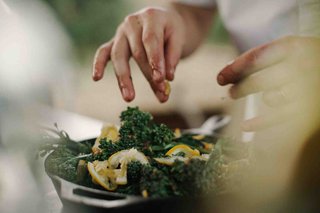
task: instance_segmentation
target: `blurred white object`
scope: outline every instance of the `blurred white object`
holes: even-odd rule
[[[205,121],[199,128],[194,128],[185,130],[184,132],[188,133],[206,135],[210,135],[214,134],[214,132],[226,126],[231,121],[231,117],[226,115],[214,115],[216,116],[212,116]]]
[[[0,57],[0,96],[15,100],[26,101],[40,98],[44,99],[49,97],[53,86],[66,88],[63,94],[68,94],[71,89],[67,89],[72,83],[70,76],[71,65],[70,48],[69,41],[59,24],[52,15],[52,13],[46,6],[34,0],[26,1],[18,1],[13,5],[11,12],[2,0],[0,0],[1,4],[0,9],[0,44],[1,48]]]
[[[34,0],[22,1],[7,1],[8,7],[4,1],[0,0],[0,126],[0,213],[34,212],[48,212],[43,194],[45,190],[41,184],[43,172],[39,172],[43,165],[35,161],[38,140],[34,140],[36,136],[34,127],[40,116],[38,111],[39,103],[51,103],[55,90],[64,99],[66,106],[68,101],[72,101],[72,62],[69,41],[63,30],[48,7],[39,1]]]
[[[94,138],[100,135],[100,130],[104,123],[104,122],[96,119],[63,110],[54,109],[46,107],[41,107],[43,108],[39,109],[40,124],[46,127],[54,128],[54,123],[57,123],[59,129],[66,131],[72,140],[79,141]]]
[[[44,211],[45,207],[40,194],[40,188],[38,187],[33,175],[29,169],[30,168],[23,156],[19,155],[12,156],[0,151],[0,169],[1,173],[0,182],[0,209],[1,213],[35,212],[33,213]]]

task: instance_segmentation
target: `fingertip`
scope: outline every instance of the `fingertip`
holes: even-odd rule
[[[102,79],[103,77],[103,71],[101,72],[100,73],[98,69],[94,69],[93,73],[92,74],[92,78],[94,81],[98,81]]]
[[[93,81],[97,81],[101,80],[101,76],[95,75],[95,73],[92,77]]]
[[[224,75],[220,73],[217,77],[217,81],[219,85],[223,86],[226,85],[226,81],[224,76],[222,76]]]
[[[132,102],[134,99],[135,98],[128,98],[130,97],[124,98],[123,96],[124,101],[126,101],[128,103]]]
[[[100,80],[100,79],[95,76],[92,77],[93,81],[95,81],[96,82]]]
[[[173,81],[175,76],[174,75],[174,71],[175,73],[174,68],[171,68],[171,70],[170,68],[168,72],[166,72],[166,79],[169,81]]]
[[[168,101],[169,97],[169,96],[164,95],[162,99],[160,101],[159,99],[160,103],[166,103]]]
[[[157,90],[156,95],[160,103],[164,103],[167,102],[167,101],[169,98],[170,97],[163,92],[158,91]]]
[[[135,96],[135,92],[132,90],[129,89],[125,87],[121,89],[122,96],[125,101],[128,102],[132,102],[130,101],[134,100]]]

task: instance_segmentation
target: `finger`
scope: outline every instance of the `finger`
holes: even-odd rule
[[[156,83],[152,81],[151,80],[150,85],[151,87],[154,92],[160,103],[162,103],[166,102],[169,98],[170,93],[170,89],[169,88],[168,90],[168,86],[170,87],[166,81],[160,82],[161,83]],[[158,90],[159,87],[161,87],[163,91]]]
[[[159,83],[154,82],[152,76],[152,71],[151,67],[148,62],[147,55],[146,55],[142,41],[142,28],[139,22],[140,22],[137,16],[131,15],[133,16],[128,16],[125,21],[125,27],[124,27],[129,44],[131,52],[131,53],[133,57],[137,63],[143,74],[149,83],[152,89],[158,100],[162,103],[167,101],[169,96],[165,92],[166,88],[165,86],[165,82],[163,81]]]
[[[263,115],[244,121],[241,126],[242,126],[242,130],[246,132],[258,131],[272,127],[291,120],[297,117],[297,105],[294,106],[288,105],[280,109],[275,110],[270,113]]]
[[[167,101],[169,97],[170,93],[167,92],[167,88],[165,80],[159,83],[155,82],[151,79],[147,81],[149,82],[151,88],[156,96],[160,103],[163,103]],[[143,70],[143,73],[144,75],[147,79],[150,78],[150,73],[152,72],[151,68],[148,64],[142,63],[144,64],[138,64],[141,70]]]
[[[93,65],[93,70],[92,77],[94,81],[97,81],[103,78],[104,71],[108,61],[110,60],[110,56],[113,43],[113,41],[109,41],[98,48],[95,55]]]
[[[130,15],[132,16],[128,16],[125,20],[125,25],[124,29],[125,29],[126,36],[128,40],[131,52],[132,55],[145,77],[149,83],[153,85],[153,88],[154,92],[164,92],[164,83],[160,84],[155,84],[151,82],[153,81],[152,74],[152,70],[148,62],[147,56],[142,42],[142,27],[140,24],[139,17],[135,15]]]
[[[182,35],[181,37],[178,33],[173,32],[175,31],[169,27],[166,30],[166,35],[164,36],[168,39],[166,39],[165,52],[166,75],[166,79],[170,81],[174,80],[174,75],[176,67],[180,59],[182,52],[182,45],[183,41],[181,39]]]
[[[272,107],[276,107],[281,106],[287,104],[296,104],[296,102],[302,102],[306,105],[318,105],[318,93],[320,85],[318,83],[318,79],[313,72],[304,74],[300,78],[296,78],[295,81],[289,83],[277,88],[267,91],[263,92],[263,100],[268,106]]]
[[[146,52],[149,64],[151,66],[152,72],[152,77],[155,82],[160,82],[164,80],[165,78],[165,70],[164,49],[164,33],[163,29],[159,24],[155,24],[152,20],[148,19],[148,20],[144,22],[142,36],[142,40],[144,48]]]
[[[244,79],[230,88],[230,94],[232,98],[240,98],[246,96],[250,94],[268,90],[272,90],[280,87],[291,82],[300,77],[301,73],[293,66],[289,63],[283,62],[284,63],[279,63],[275,65],[265,69],[259,72],[249,76]]]
[[[115,38],[114,43],[111,54],[111,57],[113,64],[116,76],[117,76],[119,87],[121,91],[124,100],[128,102],[132,101],[135,97],[135,93],[134,88],[132,82],[130,68],[129,63],[130,51],[127,39],[126,38],[123,33],[119,33],[119,35]]]
[[[287,104],[291,103],[295,100],[299,100],[304,92],[305,94],[304,88],[300,88],[294,83],[289,83],[279,88],[267,91],[263,93],[263,100],[268,106],[273,107],[278,107]]]
[[[286,37],[258,47],[252,49],[248,51],[241,55],[221,70],[217,77],[217,80],[220,85],[225,85],[231,83],[235,83],[239,82],[242,78],[251,74],[259,71],[267,67],[278,63],[285,59],[293,42],[291,41],[295,39],[291,37]]]

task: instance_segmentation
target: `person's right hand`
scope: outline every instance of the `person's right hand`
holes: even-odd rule
[[[129,102],[134,99],[135,93],[130,72],[129,59],[133,57],[149,83],[153,91],[160,102],[164,102],[168,100],[168,85],[166,80],[172,81],[174,78],[175,69],[180,59],[185,41],[185,27],[184,22],[178,12],[161,8],[147,8],[128,16],[124,19],[123,23],[119,26],[113,39],[101,46],[96,53],[93,66],[93,79],[97,81],[103,78],[104,70],[109,60],[113,63],[115,73],[117,77],[119,86],[124,100]]]

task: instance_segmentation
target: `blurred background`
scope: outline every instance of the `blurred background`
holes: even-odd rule
[[[163,0],[154,1],[140,0],[36,0],[0,0],[0,162],[0,178],[0,212],[60,212],[62,206],[48,178],[44,174],[42,161],[34,161],[35,146],[39,141],[35,136],[33,125],[39,120],[51,126],[56,121],[60,128],[66,130],[76,141],[78,135],[91,133],[81,137],[94,137],[99,134],[102,123],[107,122],[117,124],[119,115],[127,106],[137,106],[152,113],[157,121],[164,122],[171,127],[187,128],[200,126],[206,118],[212,115],[224,113],[235,104],[228,97],[227,89],[217,85],[216,76],[220,69],[238,55],[218,15],[217,15],[207,40],[192,56],[180,62],[177,68],[175,81],[171,85],[172,91],[169,101],[163,105],[158,102],[137,66],[132,60],[132,74],[136,92],[136,99],[130,104],[123,102],[111,64],[109,64],[103,80],[95,83],[91,78],[93,57],[97,48],[103,43],[112,38],[118,25],[126,15],[147,6],[164,5],[169,1]],[[272,134],[266,135],[267,142],[262,144],[268,145]],[[270,177],[261,173],[260,177],[266,176],[266,183],[270,183]],[[279,173],[273,173],[272,178],[279,180]],[[281,151],[289,153],[288,149],[280,147]],[[239,123],[235,123],[235,129],[239,130]]]

